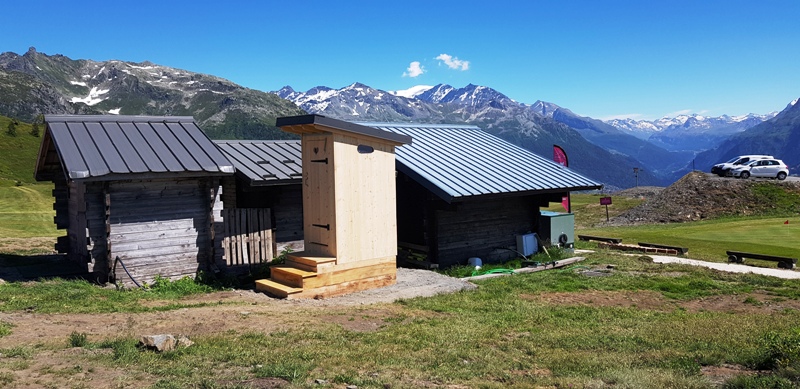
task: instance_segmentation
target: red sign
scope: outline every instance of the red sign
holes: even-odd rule
[[[612,198],[610,197],[603,197],[601,198],[600,199],[600,205],[611,205],[612,203]]]

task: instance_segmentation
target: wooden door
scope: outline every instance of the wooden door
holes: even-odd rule
[[[303,166],[304,231],[305,250],[308,255],[329,256],[336,256],[335,221],[335,212],[333,152],[333,140],[330,134],[324,135],[304,135],[302,142]]]

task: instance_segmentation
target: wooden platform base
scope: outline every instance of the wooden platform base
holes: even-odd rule
[[[285,265],[271,268],[271,278],[256,281],[256,290],[280,298],[292,299],[297,298],[326,298],[358,291],[391,285],[396,282],[396,266],[395,257],[389,257],[365,261],[337,264],[335,258],[327,257],[306,257],[298,253],[288,257]]]

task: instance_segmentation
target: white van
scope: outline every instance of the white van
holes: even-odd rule
[[[729,176],[732,169],[739,166],[756,159],[774,159],[774,157],[769,155],[741,155],[733,158],[725,162],[714,165],[711,169],[711,173],[719,175],[720,177]]]

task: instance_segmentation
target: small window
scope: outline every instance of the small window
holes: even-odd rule
[[[375,149],[371,146],[360,144],[357,148],[358,152],[362,154],[368,154],[373,152],[374,150]]]

